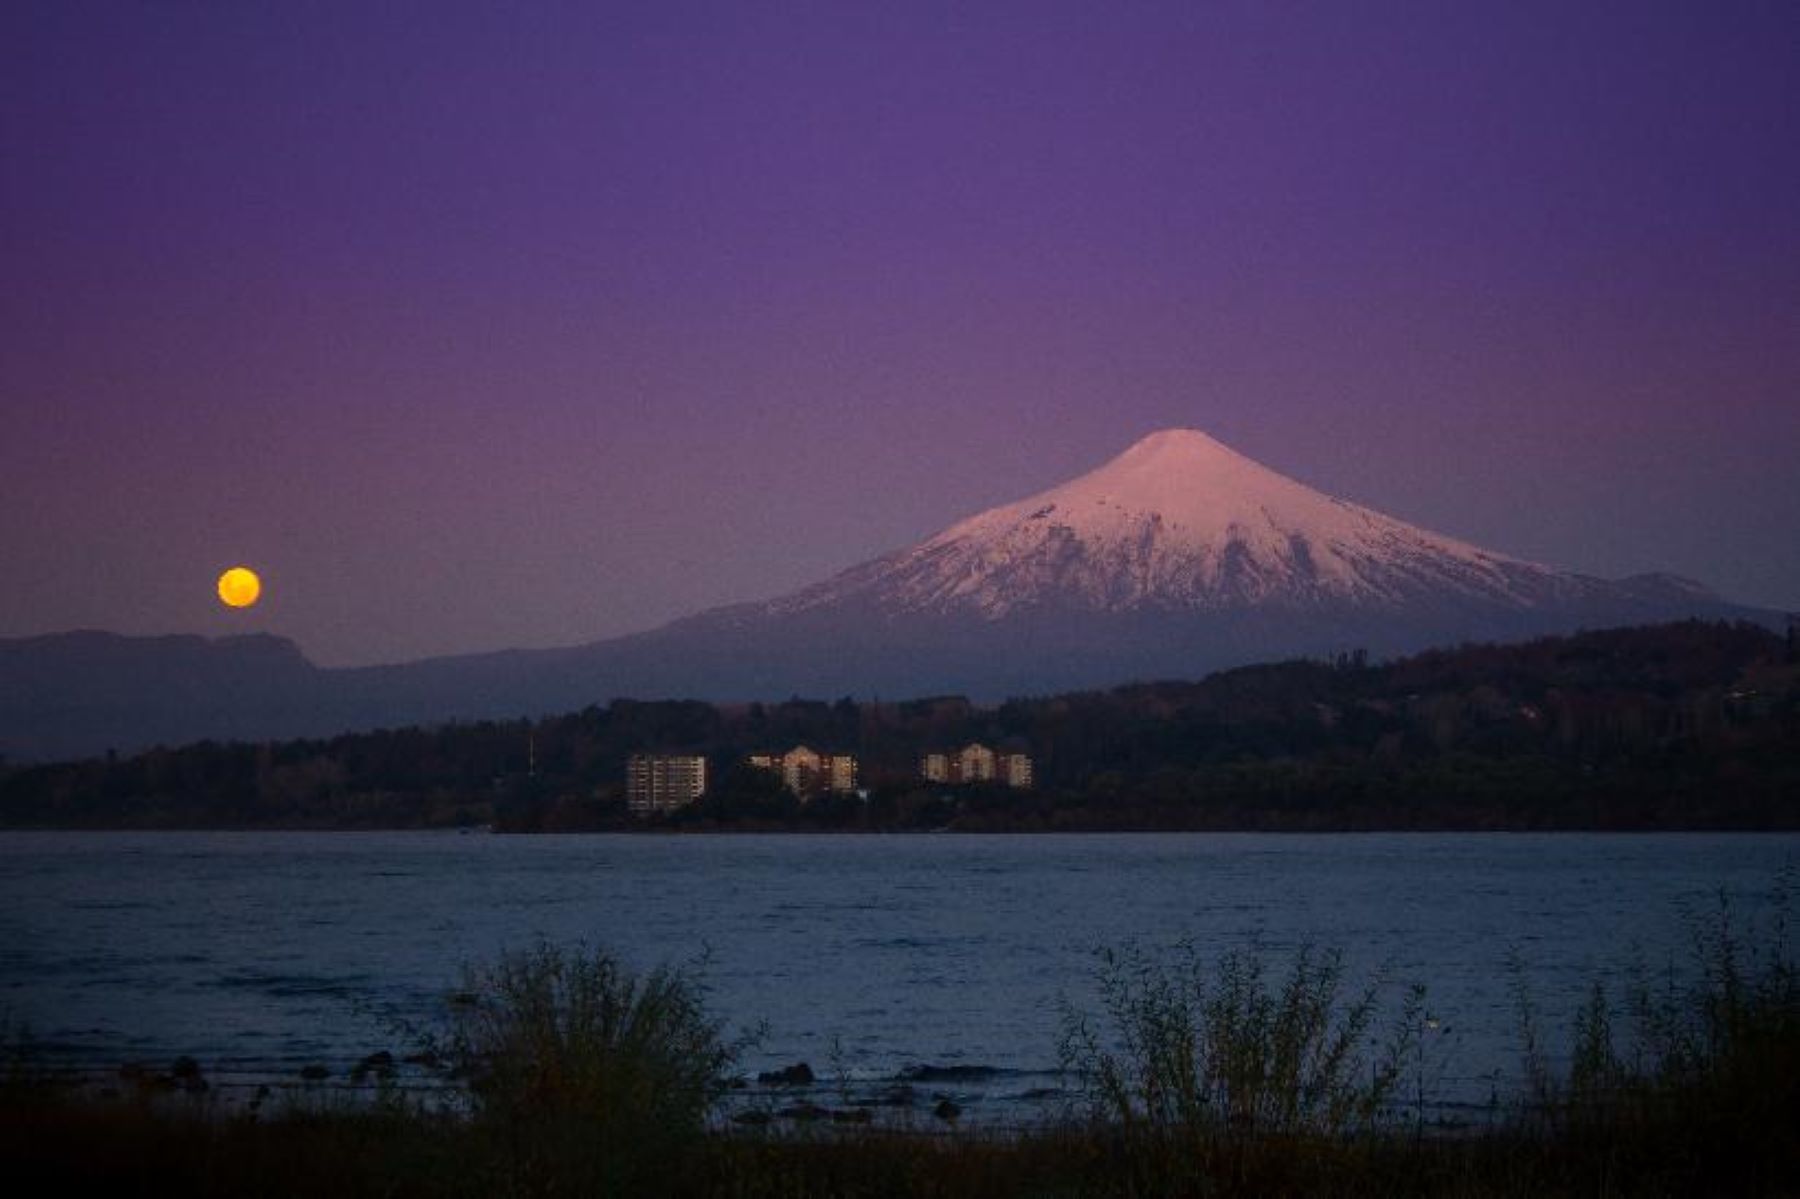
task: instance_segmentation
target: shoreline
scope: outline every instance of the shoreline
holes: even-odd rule
[[[968,837],[1228,836],[1232,835],[1290,837],[1325,836],[1641,836],[1724,835],[1754,837],[1800,835],[1800,825],[1777,824],[1751,827],[1734,825],[1580,826],[1508,826],[1414,825],[1335,827],[1159,827],[961,828],[948,826],[933,829],[799,826],[765,827],[606,827],[559,829],[495,829],[487,826],[244,824],[148,825],[142,824],[0,824],[0,834],[18,833],[283,834],[387,834],[402,833],[529,838],[608,836],[659,838],[792,836],[797,837]]]

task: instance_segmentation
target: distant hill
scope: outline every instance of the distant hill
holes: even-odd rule
[[[1167,430],[1145,438],[1105,465],[1067,484],[969,518],[908,549],[875,559],[784,598],[717,609],[645,633],[561,649],[457,656],[365,669],[319,669],[281,639],[124,638],[91,632],[0,642],[0,752],[18,760],[63,757],[204,738],[301,736],[424,722],[544,715],[621,697],[744,700],[802,694],[905,697],[955,691],[985,700],[1204,673],[1253,662],[1362,649],[1379,658],[1434,646],[1683,619],[1748,620],[1779,628],[1780,614],[1734,604],[1692,581],[1658,573],[1608,581],[1488,551],[1318,492],[1249,460],[1196,430]]]
[[[1239,668],[1193,682],[1155,682],[982,706],[958,695],[879,703],[809,700],[720,706],[694,701],[619,701],[537,721],[488,721],[274,742],[205,743],[130,756],[0,770],[0,825],[81,827],[402,827],[485,824],[521,831],[643,827],[626,814],[622,793],[626,757],[645,750],[702,753],[712,760],[714,787],[704,803],[656,827],[744,829],[954,829],[968,831],[1122,829],[1800,829],[1800,642],[1749,624],[1686,622],[1497,645],[1470,645],[1372,665],[1357,655]],[[741,759],[799,743],[857,754],[868,796],[800,805]],[[973,741],[1025,748],[1035,759],[1038,786],[1030,791],[926,785],[917,776],[919,754]]]
[[[328,689],[319,672],[289,640],[266,635],[212,640],[196,636],[130,637],[95,631],[81,631],[42,637],[0,641],[0,753],[14,759],[73,757],[115,748],[129,750],[160,743],[178,744],[204,737],[255,739],[334,729],[331,717],[309,722]]]

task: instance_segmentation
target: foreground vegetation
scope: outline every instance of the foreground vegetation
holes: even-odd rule
[[[1692,971],[1658,980],[1641,971],[1618,997],[1597,987],[1573,1031],[1573,1053],[1556,1069],[1543,1057],[1528,993],[1519,993],[1528,1090],[1482,1127],[1451,1133],[1433,1129],[1408,1089],[1422,1078],[1421,993],[1410,990],[1380,1037],[1375,986],[1348,992],[1338,957],[1304,950],[1280,965],[1245,951],[1162,964],[1126,950],[1103,961],[1101,1011],[1067,1013],[1064,1057],[1084,1099],[1065,1121],[1024,1132],[974,1129],[935,1133],[870,1123],[778,1132],[719,1120],[739,1049],[707,1010],[698,980],[677,970],[634,976],[605,954],[539,948],[475,973],[454,1000],[441,1047],[457,1101],[422,1105],[391,1091],[358,1105],[298,1104],[277,1113],[221,1109],[201,1099],[143,1092],[104,1101],[58,1090],[18,1059],[0,1090],[0,1153],[15,1193],[81,1192],[207,1196],[613,1195],[730,1196],[1237,1196],[1786,1195],[1800,1193],[1800,981],[1779,923],[1744,935],[1725,910],[1700,932]]]
[[[624,809],[625,759],[634,752],[702,753],[711,759],[715,787],[702,804],[649,827],[676,830],[951,830],[1800,829],[1800,640],[1755,626],[1690,622],[1433,652],[1375,665],[1352,653],[1330,662],[1299,661],[1224,672],[1198,682],[1163,682],[978,707],[956,696],[889,704],[800,700],[735,706],[619,701],[559,718],[397,730],[280,743],[195,745],[134,756],[0,770],[0,825],[50,827],[384,828],[483,825],[520,832],[642,828]],[[738,767],[745,755],[800,744],[856,754],[868,795],[801,804],[763,772]],[[916,773],[920,753],[978,741],[1027,747],[1037,766],[1034,792],[922,785]]]

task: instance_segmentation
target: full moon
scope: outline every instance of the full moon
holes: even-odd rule
[[[222,603],[233,608],[245,608],[254,604],[260,596],[261,582],[257,574],[247,567],[237,566],[226,570],[218,579],[217,592]]]

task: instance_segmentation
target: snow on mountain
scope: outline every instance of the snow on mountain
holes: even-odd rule
[[[1314,490],[1261,465],[1196,430],[1171,429],[1145,437],[1110,462],[1066,484],[963,520],[910,549],[872,561],[768,606],[769,613],[783,616],[860,601],[889,613],[972,614],[991,621],[1028,611],[1128,612],[1343,606],[1377,610],[1403,608],[1430,600],[1524,609],[1585,598],[1603,583],[1479,548]]]

